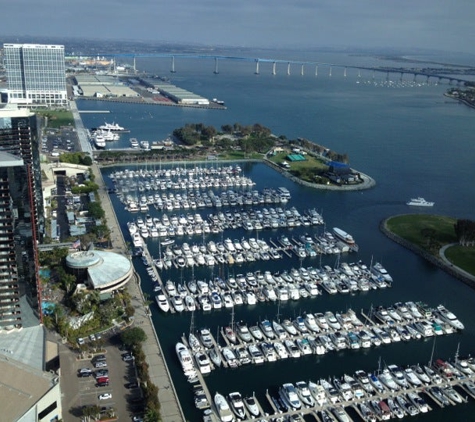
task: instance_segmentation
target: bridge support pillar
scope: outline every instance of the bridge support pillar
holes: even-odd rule
[[[343,75],[346,79],[347,75],[347,69],[345,66]]]
[[[259,61],[257,58],[256,62],[256,66],[255,73],[257,76],[259,73]]]
[[[133,68],[134,74],[137,73],[136,64],[136,58],[134,55],[133,60]]]
[[[215,65],[214,74],[218,74],[219,73],[218,64],[218,59],[219,58],[215,57]]]
[[[330,66],[329,71],[329,77],[333,76],[332,75],[332,66]]]
[[[304,64],[302,64],[301,67],[301,72],[300,73],[302,77],[304,74]]]
[[[175,68],[175,57],[173,56],[172,55],[171,68],[170,72],[172,73],[176,73]]]
[[[315,76],[318,76],[318,65],[316,65],[315,70]]]
[[[290,62],[288,62],[287,71],[287,75],[290,75]]]
[[[276,63],[275,61],[273,62],[272,75],[276,75]]]

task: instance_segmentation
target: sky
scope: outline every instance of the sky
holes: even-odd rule
[[[213,46],[278,47],[304,47],[415,48],[470,53],[475,55],[475,24],[475,0],[238,0],[72,0],[3,0],[1,4],[2,18],[0,33],[3,37],[21,35],[74,38],[140,40],[179,43],[195,43]]]

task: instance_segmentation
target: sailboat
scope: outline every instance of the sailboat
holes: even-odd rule
[[[234,306],[232,309],[231,317],[231,321],[230,325],[225,327],[224,330],[224,334],[225,336],[231,343],[236,344],[237,342],[237,337],[235,332],[234,329],[235,324],[234,323]]]

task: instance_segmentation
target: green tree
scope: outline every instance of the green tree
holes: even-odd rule
[[[127,346],[131,347],[139,344],[142,343],[147,340],[147,337],[145,333],[142,328],[138,327],[134,327],[128,329],[121,334],[121,339],[123,343]]]
[[[88,212],[90,217],[99,220],[99,219],[103,219],[105,217],[105,213],[100,203],[98,202],[90,202],[88,205]]]

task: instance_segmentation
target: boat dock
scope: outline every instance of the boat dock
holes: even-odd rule
[[[110,112],[110,110],[79,110],[79,113],[82,114],[109,114]]]

